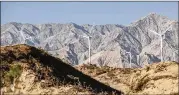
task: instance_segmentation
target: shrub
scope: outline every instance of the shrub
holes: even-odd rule
[[[96,69],[96,75],[100,75],[104,73],[106,73],[106,71],[102,69]]]
[[[19,77],[21,75],[22,71],[22,67],[19,65],[13,65],[9,68],[11,69],[6,73],[6,77],[9,81],[10,79],[10,83],[14,83],[13,82],[14,79]]]
[[[6,61],[2,61],[1,60],[0,65],[7,65],[10,64]]]
[[[113,73],[115,72],[111,71],[107,73],[108,76],[112,78],[116,75]]]

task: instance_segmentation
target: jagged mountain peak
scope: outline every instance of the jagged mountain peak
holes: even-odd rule
[[[172,21],[166,16],[165,16],[155,13],[150,13],[146,16],[142,17],[139,19],[131,23],[129,26],[133,26],[138,25],[142,23],[143,24],[144,23],[148,23],[148,24],[152,23],[157,24],[164,23],[170,21]]]
[[[23,24],[19,22],[10,22],[6,24],[16,25]]]
[[[141,52],[146,52],[160,59],[160,52],[156,53],[153,50],[160,51],[159,42],[155,40],[160,39],[154,34],[148,31],[150,29],[154,31],[160,32],[159,29],[166,30],[170,25],[171,20],[164,16],[154,13],[150,13],[150,14],[138,20],[134,24],[127,26],[120,25],[116,24],[94,25],[91,34],[92,38],[91,39],[91,56],[98,55],[98,58],[95,58],[96,62],[92,61],[94,63],[99,63],[105,65],[112,66],[120,66],[122,63],[123,67],[129,67],[129,57],[125,52],[129,50],[129,47],[132,47],[132,63],[134,67],[137,63],[136,56],[140,53],[142,62],[137,65],[142,65],[145,60],[146,55]],[[40,24],[36,25],[32,24],[29,26],[25,24],[21,24],[26,27],[23,30],[24,35],[33,37],[31,41],[31,39],[28,40],[34,43],[33,46],[40,47],[47,51],[56,56],[56,54],[61,54],[57,57],[63,57],[67,59],[64,59],[73,64],[79,64],[85,62],[89,58],[88,51],[89,46],[88,39],[81,36],[85,36],[89,34],[91,29],[93,25],[91,24],[86,24],[80,25],[70,22],[72,23],[50,23]],[[23,42],[22,37],[17,29],[12,28],[9,24],[5,26],[7,27],[1,26],[1,31],[7,33],[3,33],[1,39],[1,45],[10,45],[17,44]],[[169,44],[164,47],[167,52],[170,52],[174,50],[174,46],[176,48],[178,43],[176,39],[178,39],[177,22],[172,27],[172,29],[167,30],[165,41]],[[174,56],[165,52],[164,55],[166,60],[171,60]],[[73,44],[73,52],[70,52],[65,48],[69,48],[69,44]],[[109,51],[111,55],[109,59],[103,58],[107,56]],[[102,51],[107,51],[103,53],[98,53]],[[121,52],[119,52],[119,47],[120,49]],[[25,44],[30,44],[26,42]],[[149,59],[154,60],[148,57]],[[170,48],[167,46],[171,46]],[[48,46],[48,48],[45,47]],[[9,30],[7,31],[4,30]]]
[[[149,18],[160,19],[170,19],[166,16],[162,15],[152,12],[153,13],[150,13],[146,16],[141,18],[140,20],[144,20]]]

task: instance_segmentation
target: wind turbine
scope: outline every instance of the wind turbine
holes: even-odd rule
[[[23,33],[21,28],[20,32],[19,30],[21,36],[22,36],[23,39],[22,44],[25,44],[25,41],[29,39],[30,39],[30,41],[34,43],[32,40],[32,37],[31,36],[27,38],[26,39]]]
[[[160,46],[161,50],[160,48],[161,52],[161,62],[163,62],[163,38],[165,34],[165,32],[169,30],[171,27],[170,26],[165,30],[166,31],[162,33],[162,31],[160,30],[161,33],[157,33],[156,31],[150,30],[151,32],[159,36],[161,41],[161,44],[160,42],[161,48]],[[172,24],[174,22],[169,23]]]
[[[130,64],[130,69],[131,67],[131,46],[129,52],[127,52],[125,53],[129,54]]]
[[[173,61],[175,61],[175,55],[178,50],[175,50],[173,53]]]
[[[137,55],[137,63],[140,64],[140,55]]]
[[[91,32],[93,28],[95,23],[93,23],[93,25],[90,30],[89,33],[89,35],[85,36],[80,35],[80,36],[88,39],[88,43],[89,49],[88,47],[89,51],[89,64],[91,64],[91,41],[92,35],[91,37]]]
[[[22,33],[22,29],[19,31],[23,39],[23,42],[21,44],[23,43],[24,44],[26,39],[25,38],[24,34]]]
[[[30,39],[30,40],[34,45],[36,44],[32,41],[32,37],[31,36],[25,39],[26,40]]]

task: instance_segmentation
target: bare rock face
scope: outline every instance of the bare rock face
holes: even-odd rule
[[[93,64],[102,65],[107,65],[113,67],[129,67],[129,59],[130,61],[129,55],[125,53],[129,51],[131,47],[132,60],[131,58],[132,67],[138,67],[143,66],[144,62],[150,63],[152,62],[156,62],[160,61],[160,37],[153,33],[148,30],[152,30],[160,33],[164,33],[163,42],[163,56],[165,61],[174,60],[174,55],[177,62],[177,53],[172,53],[178,49],[178,22],[171,20],[164,16],[159,15],[152,13],[147,16],[140,19],[134,22],[127,26],[117,25],[113,24],[99,25],[95,25],[91,33],[91,35],[89,32],[92,26],[87,24],[83,25],[78,25],[73,23],[61,24],[57,24],[53,23],[36,25],[29,24],[25,24],[13,22],[5,24],[1,26],[1,45],[3,46],[7,45],[11,45],[23,43],[37,47],[40,47],[47,51],[53,55],[62,58],[73,65],[77,65],[83,63],[88,63],[88,41],[86,38],[79,36],[81,35],[85,36],[89,34],[92,36],[91,41],[91,56]],[[139,60],[137,60],[137,55],[140,55]],[[171,26],[170,29],[167,28]],[[23,35],[25,39],[23,39]],[[168,29],[167,31],[164,30]]]

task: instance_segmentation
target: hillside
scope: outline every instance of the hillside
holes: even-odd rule
[[[92,26],[88,24],[80,25],[73,23],[53,23],[35,24],[15,22],[6,23],[1,26],[1,45],[3,46],[19,44],[25,44],[37,47],[40,47],[49,53],[56,57],[60,58],[64,60],[72,65],[77,65],[83,63],[87,63],[89,58],[88,53],[88,40],[82,36],[92,35],[91,42],[91,53],[92,63],[98,65],[105,66],[104,65],[112,67],[122,67],[124,68],[129,67],[129,55],[125,52],[129,52],[131,47],[132,61],[132,67],[141,67],[146,63],[160,62],[160,38],[149,30],[152,30],[159,33],[164,33],[165,35],[163,38],[163,51],[164,49],[163,56],[165,61],[176,61],[178,53],[179,52],[175,52],[175,55],[172,53],[178,49],[178,34],[179,34],[178,29],[178,21],[169,18],[156,13],[151,13],[147,15],[138,19],[134,22],[127,26],[114,24],[96,25],[92,28]],[[138,55],[140,56],[138,61],[136,60]],[[91,34],[88,33],[93,28]],[[110,57],[107,57],[109,53]]]
[[[122,91],[126,94],[145,95],[154,95],[158,94],[162,95],[166,94],[169,95],[177,95],[179,94],[178,81],[178,67],[179,63],[173,62],[166,62],[162,63],[154,63],[150,65],[146,65],[145,67],[141,68],[132,69],[128,68],[114,68],[106,66],[99,67],[95,65],[91,65],[83,64],[85,65],[76,66],[74,67],[86,74],[93,77],[94,79],[98,80],[103,83],[118,90]]]
[[[21,44],[19,45],[1,47],[1,52],[0,56],[1,62],[0,68],[2,72],[1,73],[1,93],[8,94],[58,94],[60,93],[69,95],[72,94],[116,94],[121,94],[122,92],[118,90],[114,89],[107,85],[103,84],[87,75],[84,74],[73,67],[63,62],[59,59],[52,56],[40,49],[26,45]]]

